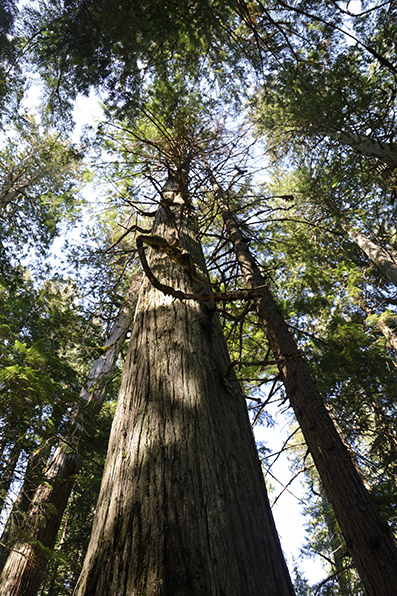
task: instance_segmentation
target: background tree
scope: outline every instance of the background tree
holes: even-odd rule
[[[103,353],[94,363],[88,375],[87,385],[81,390],[79,401],[74,409],[65,416],[64,429],[45,468],[43,476],[36,489],[31,495],[31,501],[18,531],[11,534],[11,550],[0,578],[0,584],[3,592],[31,594],[36,594],[44,575],[49,550],[54,546],[63,515],[74,483],[74,478],[81,468],[85,454],[84,444],[86,435],[92,433],[93,420],[99,412],[105,399],[107,385],[113,373],[121,344],[129,327],[132,316],[132,307],[128,303],[123,306],[115,320],[103,347]]]
[[[48,130],[42,125],[36,123],[32,116],[16,117],[8,127],[9,136],[2,146],[0,152],[0,165],[2,177],[0,189],[0,207],[2,247],[11,249],[12,243],[19,249],[18,258],[22,248],[35,246],[36,250],[45,250],[58,231],[60,225],[78,217],[78,202],[80,198],[77,194],[83,183],[83,165],[81,161],[82,155],[76,147],[58,133]]]
[[[231,211],[230,203],[212,175],[214,189],[230,241],[233,245],[235,253],[248,286],[254,291],[254,301],[286,390],[286,394],[292,406],[328,496],[347,541],[354,560],[364,584],[369,594],[387,591],[392,582],[388,579],[381,589],[380,584],[388,566],[391,577],[394,573],[396,550],[391,533],[383,534],[384,524],[363,484],[345,445],[338,433],[290,332],[267,286],[266,282],[248,248],[247,244]],[[364,559],[373,548],[385,549],[380,557],[384,563],[378,570],[368,568],[373,555],[364,563]],[[359,531],[363,526],[363,519],[354,519],[358,501],[361,501],[361,510],[366,510],[366,526],[370,533],[366,536]],[[377,536],[377,547],[374,546],[374,536]],[[343,488],[347,488],[352,483],[343,496]],[[384,545],[380,546],[382,540],[381,535],[385,540]],[[344,478],[340,485],[337,480]],[[389,565],[385,564],[389,556]]]
[[[245,224],[244,233],[250,241],[250,246],[262,261],[269,283],[279,299],[290,328],[298,338],[300,348],[308,357],[312,372],[329,409],[347,441],[351,453],[363,472],[378,506],[394,528],[393,500],[394,482],[389,474],[393,475],[394,443],[391,420],[394,412],[395,356],[391,347],[377,330],[366,323],[366,314],[361,305],[360,296],[366,295],[377,308],[391,307],[388,285],[380,281],[375,268],[370,269],[355,245],[345,240],[338,229],[331,229],[328,221],[317,212],[302,209],[301,196],[296,194],[296,201],[286,192],[291,192],[291,176],[283,181],[279,175],[272,189],[267,188],[262,204],[268,218],[265,226],[262,219],[251,216],[255,231],[250,233]],[[271,190],[285,191],[285,198],[271,198]],[[384,416],[383,424],[375,412],[379,407]],[[382,297],[382,284],[385,292]]]

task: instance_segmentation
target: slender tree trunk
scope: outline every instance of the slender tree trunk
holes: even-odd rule
[[[74,482],[74,477],[81,468],[82,462],[78,449],[84,438],[84,429],[90,425],[102,406],[106,393],[107,377],[114,367],[119,351],[120,344],[130,326],[132,318],[132,306],[127,302],[121,310],[113,325],[104,347],[105,351],[95,362],[90,372],[87,387],[83,389],[80,395],[82,405],[70,423],[68,436],[57,445],[47,467],[43,483],[37,489],[33,497],[23,525],[21,529],[21,537],[15,542],[4,566],[0,579],[0,595],[5,596],[35,596],[45,573],[49,550],[53,548],[61,522]]]
[[[338,223],[349,237],[384,275],[384,277],[397,286],[397,258],[395,253],[390,253],[382,247],[376,244],[347,220],[340,212],[334,201],[330,200],[323,200],[323,206],[328,210],[330,214],[336,217]]]
[[[333,558],[335,570],[337,574],[337,578],[339,591],[338,596],[351,596],[352,590],[351,582],[347,574],[349,568],[345,568],[343,552],[342,554],[341,549],[340,541],[336,539],[335,534],[332,534],[332,528],[330,528],[327,521],[330,543],[333,548]]]
[[[383,321],[379,318],[376,322],[376,325],[381,332],[385,338],[390,344],[397,353],[397,336],[395,332]]]
[[[332,553],[331,555],[333,560],[333,570],[337,575],[338,587],[339,589],[338,596],[351,596],[352,592],[352,588],[350,579],[345,572],[350,569],[345,567],[345,562],[346,550],[341,539],[341,534],[331,510],[323,487],[320,482],[321,505],[326,526],[329,542],[329,546]]]
[[[1,508],[3,507],[8,491],[13,480],[18,461],[22,451],[22,441],[17,441],[11,445],[9,449],[4,455],[1,462],[0,490]]]
[[[293,591],[272,517],[244,400],[237,379],[226,377],[230,363],[220,324],[211,301],[179,300],[158,290],[145,277],[140,291],[126,363],[124,369],[92,534],[83,569],[74,593],[79,596],[277,596],[292,595]],[[185,292],[209,294],[209,287],[191,279],[192,263],[201,280],[207,278],[203,255],[195,236],[195,218],[187,202],[185,183],[169,180],[162,194],[166,201],[158,210],[152,235],[146,237],[147,243],[164,246],[164,240],[175,242],[175,232],[179,230],[179,244],[190,269],[179,264],[161,249],[147,249],[151,271],[161,282]]]
[[[51,570],[51,574],[47,573],[45,580],[41,584],[39,594],[44,594],[47,596],[57,596],[59,586],[57,584],[58,569],[59,565],[58,560]],[[65,541],[67,535],[69,522],[71,517],[71,505],[73,501],[73,491],[72,491],[68,501],[68,504],[63,517],[62,522],[62,526],[63,524],[61,535],[57,539],[57,543],[55,549],[56,551],[60,551]],[[69,582],[71,580],[68,578]]]
[[[382,319],[378,317],[375,322],[376,326],[385,338],[397,353],[397,335]],[[360,307],[364,310],[368,317],[375,313],[371,310],[363,297],[362,297],[359,302]]]
[[[397,435],[395,426],[396,425],[392,423],[396,421],[394,420],[390,421],[388,417],[385,414],[381,406],[374,400],[371,404],[374,411],[380,429],[378,432],[383,434],[389,445],[390,451],[395,460],[397,459]]]
[[[344,444],[335,427],[285,321],[250,251],[229,208],[226,197],[213,179],[215,192],[226,229],[247,284],[254,292],[256,308],[279,368],[288,397],[311,453],[330,503],[333,508],[346,542],[347,547],[369,596],[394,596],[397,584],[397,549],[387,525],[381,519]]]
[[[397,286],[397,261],[386,250],[372,242],[369,238],[352,226],[342,218],[339,218],[340,224],[349,237],[353,240],[370,260],[374,263],[387,279]]]
[[[0,467],[2,467],[3,466],[2,461],[4,456],[4,452],[9,442],[9,436],[8,431],[6,435],[4,432],[6,425],[7,427],[6,418],[2,419],[3,433],[1,436],[0,443]]]
[[[395,145],[391,143],[386,143],[374,140],[364,135],[355,133],[351,131],[333,130],[330,126],[330,128],[318,131],[319,134],[330,137],[340,143],[349,146],[363,156],[371,158],[376,158],[394,168],[397,168],[397,151]]]

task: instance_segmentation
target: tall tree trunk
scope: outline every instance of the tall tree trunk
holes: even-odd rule
[[[354,226],[341,214],[339,209],[335,202],[331,199],[325,199],[322,204],[329,213],[336,218],[338,225],[344,230],[347,235],[361,250],[383,274],[385,278],[392,282],[397,288],[397,257],[395,253],[389,252],[382,247],[376,244]]]
[[[45,579],[41,584],[39,594],[44,594],[47,596],[56,596],[59,591],[59,586],[57,581],[58,577],[58,571],[59,563],[58,561],[52,566],[51,573],[47,573]],[[68,504],[62,520],[62,530],[61,535],[58,535],[55,550],[59,552],[61,550],[68,532],[68,527],[71,517],[71,506],[73,499],[74,492],[72,491],[68,501]],[[72,586],[70,579],[68,576],[68,580]]]
[[[2,428],[3,433],[1,434],[0,443],[0,469],[3,465],[2,462],[4,455],[4,453],[6,449],[9,442],[9,432],[5,433],[4,430],[6,429]],[[7,425],[3,423],[5,426]]]
[[[35,491],[42,480],[42,473],[39,471],[44,469],[46,463],[50,452],[50,446],[46,444],[43,448],[39,449],[29,458],[25,473],[23,484],[21,489],[6,523],[0,539],[0,573],[3,568],[9,552],[16,540],[20,527],[23,523],[24,515],[28,509]]]
[[[395,332],[383,321],[379,318],[376,322],[376,325],[381,332],[385,338],[390,344],[397,353],[397,336]]]
[[[132,306],[127,302],[120,311],[105,342],[104,351],[94,364],[90,372],[87,386],[82,391],[80,395],[82,405],[78,409],[69,426],[69,433],[56,447],[47,467],[43,482],[37,489],[33,497],[23,525],[21,529],[21,535],[13,545],[0,577],[0,595],[5,596],[35,596],[45,573],[49,549],[53,548],[61,522],[74,482],[74,477],[81,468],[82,462],[79,450],[84,440],[84,429],[92,423],[92,419],[101,409],[106,393],[107,377],[114,367],[119,351],[120,344],[129,328],[132,318]]]
[[[390,531],[379,515],[346,448],[335,427],[285,321],[249,249],[229,208],[227,200],[221,189],[212,177],[215,192],[228,235],[247,284],[254,292],[256,308],[279,368],[288,397],[311,453],[330,503],[333,508],[352,558],[369,596],[394,596],[397,584],[397,550]]]
[[[211,301],[179,300],[156,289],[146,276],[141,288],[111,436],[91,538],[82,573],[73,594],[80,596],[130,596],[235,596],[292,595],[293,591],[272,517],[244,400],[237,379],[226,377],[230,363],[220,324]],[[170,178],[163,192],[163,202],[156,216],[152,235],[146,237],[146,243],[159,248],[148,249],[151,271],[161,282],[185,292],[209,294],[208,287],[191,278],[194,269],[196,278],[207,279],[201,247],[196,240],[195,219],[186,196],[186,185],[179,180]],[[178,233],[182,266],[167,254]]]

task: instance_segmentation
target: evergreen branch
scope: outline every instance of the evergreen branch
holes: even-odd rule
[[[259,409],[257,411],[254,419],[251,426],[254,427],[257,423],[261,416],[266,406],[270,401],[275,393],[280,389],[280,386],[276,386],[281,379],[279,374],[272,379],[271,379],[273,383],[267,398],[261,405]]]
[[[105,253],[109,252],[116,246],[130,233],[134,231],[137,231],[142,234],[147,234],[148,230],[146,230],[137,225],[133,224],[135,225],[130,226],[123,234],[104,251]]]
[[[348,566],[338,569],[333,573],[318,584],[317,583],[316,589],[314,593],[314,596],[315,596],[321,593],[321,588],[327,583],[342,573],[344,573],[349,570],[354,569],[352,565],[348,565]],[[323,558],[325,558],[329,563],[330,561],[320,553],[316,553]]]
[[[288,485],[285,486],[270,470],[266,470],[266,474],[267,473],[277,482],[282,486],[284,487],[282,492],[286,491],[287,492],[296,499],[296,500],[304,505],[306,505],[305,501],[304,501],[292,492],[288,487]]]
[[[310,466],[302,469],[295,473],[285,485],[283,485],[283,488],[274,501],[272,505],[272,509],[274,507],[279,499],[285,491],[289,492],[289,493],[293,494],[288,488],[299,475],[307,471],[314,466]]]
[[[383,55],[379,53],[376,49],[360,40],[347,30],[329,22],[318,14],[314,15],[303,9],[296,6],[292,6],[283,0],[280,0],[280,5],[289,10],[311,19],[316,20],[340,32],[344,35],[349,37],[373,56],[380,64],[388,69],[395,75],[397,74],[397,68]]]

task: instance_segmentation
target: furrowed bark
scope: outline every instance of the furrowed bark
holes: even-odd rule
[[[21,528],[21,534],[12,547],[0,577],[0,595],[5,596],[35,596],[44,577],[48,560],[49,552],[54,546],[63,515],[74,483],[74,478],[83,465],[79,450],[84,440],[84,428],[92,422],[92,417],[99,412],[104,402],[106,391],[106,379],[114,367],[119,351],[120,344],[129,328],[132,318],[132,307],[127,301],[118,314],[104,346],[105,351],[95,362],[89,374],[87,386],[81,391],[80,398],[82,404],[71,421],[68,436],[58,443],[48,464],[43,483],[39,485],[33,497],[24,522]]]
[[[382,521],[346,447],[340,437],[324,404],[292,335],[249,249],[229,208],[225,194],[211,175],[215,193],[228,235],[248,287],[255,291],[256,308],[279,368],[287,395],[315,463],[329,501],[334,511],[354,563],[369,596],[394,596],[397,584],[397,549],[387,525]]]
[[[206,301],[177,299],[155,288],[146,277],[141,288],[111,436],[92,534],[83,570],[75,590],[75,596],[263,596],[281,596],[294,594],[283,557],[270,509],[243,396],[236,378],[228,374],[230,363],[219,320],[214,312],[214,304]],[[170,243],[179,229],[179,246],[188,252],[201,279],[207,279],[203,255],[195,233],[195,218],[180,189],[184,183],[180,182],[173,193],[167,192],[167,205],[162,204],[157,213],[151,238],[162,237]],[[187,269],[176,262],[160,249],[147,248],[147,261],[156,278],[167,287],[172,287],[186,294],[210,294],[210,288],[191,278]]]

